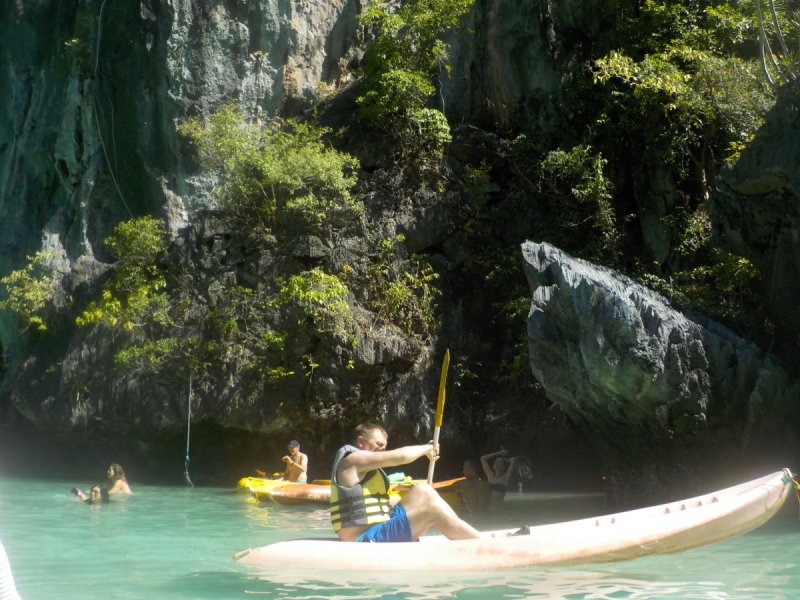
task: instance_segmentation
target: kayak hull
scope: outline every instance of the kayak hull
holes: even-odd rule
[[[279,504],[289,506],[317,504],[322,505],[329,505],[331,495],[330,482],[325,480],[315,480],[310,484],[299,484],[282,481],[259,479],[251,479],[246,485],[256,500],[261,501],[273,501]],[[455,484],[464,478],[460,478],[433,483],[432,487],[455,509],[460,508],[460,497],[455,488]],[[399,500],[416,484],[425,480],[409,480],[401,484],[394,484],[390,486],[390,496],[395,495]]]
[[[270,499],[279,504],[289,506],[315,504],[330,505],[331,489],[330,485],[300,484],[289,484],[271,488],[268,493]]]
[[[315,480],[310,484],[289,482],[284,480],[277,480],[261,478],[254,478],[248,477],[240,480],[237,485],[237,491],[240,489],[250,493],[257,501],[262,502],[274,501],[269,492],[275,489],[280,488],[296,487],[300,488],[309,485],[328,488],[328,499],[321,503],[329,503],[330,496],[329,485],[329,480]]]
[[[528,536],[503,537],[511,531],[491,532],[499,537],[450,541],[442,536],[423,536],[420,543],[349,544],[346,553],[337,547],[339,540],[299,540],[283,542],[241,552],[233,557],[240,563],[265,567],[349,570],[487,570],[538,565],[566,565],[622,561],[649,555],[675,553],[737,536],[756,528],[771,518],[784,503],[792,485],[789,476],[783,471],[720,491],[677,502],[589,519],[532,527]]]

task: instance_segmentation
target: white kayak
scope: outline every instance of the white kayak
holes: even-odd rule
[[[0,542],[0,600],[20,600],[20,597],[17,592],[14,582],[9,562],[5,550]]]
[[[769,520],[782,506],[792,486],[792,474],[786,469],[752,481],[691,499],[589,519],[531,527],[529,535],[506,537],[512,530],[489,532],[499,537],[451,541],[440,535],[422,536],[419,543],[347,543],[345,549],[337,538],[285,541],[238,553],[233,558],[242,564],[281,568],[352,570],[487,570],[538,565],[563,565],[620,561],[649,555],[674,553],[734,537],[752,530]]]

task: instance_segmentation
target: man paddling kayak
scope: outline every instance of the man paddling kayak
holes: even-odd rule
[[[434,527],[451,540],[481,538],[481,534],[458,516],[430,485],[422,483],[416,485],[404,495],[403,500],[391,507],[388,493],[389,483],[383,468],[408,464],[425,456],[432,460],[438,460],[438,452],[431,443],[417,446],[409,446],[387,451],[388,435],[382,427],[372,423],[359,425],[355,432],[355,446],[345,445],[336,453],[331,478],[331,518],[333,527],[342,541],[377,542],[415,542],[428,529]]]

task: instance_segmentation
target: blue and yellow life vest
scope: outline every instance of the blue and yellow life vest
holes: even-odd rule
[[[338,532],[343,527],[372,525],[389,520],[390,507],[388,493],[389,485],[388,478],[382,469],[373,470],[367,473],[361,481],[351,487],[342,486],[338,483],[337,472],[340,463],[349,455],[363,450],[347,444],[340,449],[335,456],[331,478],[331,520],[334,531]]]

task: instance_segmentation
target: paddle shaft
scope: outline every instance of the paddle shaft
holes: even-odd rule
[[[432,484],[435,465],[435,461],[431,460],[429,466],[428,476],[427,481],[428,484]],[[433,446],[435,451],[438,449],[438,445],[440,432],[440,427],[436,426],[434,431]]]
[[[440,379],[440,383],[438,395],[437,410],[435,420],[435,424],[433,444],[434,454],[438,451],[438,446],[440,430],[442,422],[445,399],[445,392],[447,372],[449,367],[450,357],[448,348],[445,354]],[[435,463],[432,459],[429,466],[428,478],[427,483],[432,485]]]

